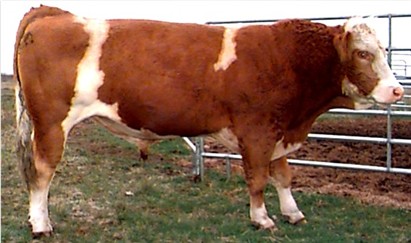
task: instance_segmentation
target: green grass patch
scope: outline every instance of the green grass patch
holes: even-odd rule
[[[243,179],[234,175],[228,182],[225,175],[208,169],[203,183],[193,183],[190,179],[192,175],[190,168],[182,168],[175,162],[182,159],[190,160],[191,156],[181,139],[168,140],[154,146],[148,161],[143,164],[138,158],[138,153],[134,146],[112,135],[92,122],[75,129],[67,145],[66,152],[53,181],[50,193],[50,213],[55,229],[54,235],[42,242],[274,242],[409,242],[411,238],[411,211],[363,205],[350,199],[331,196],[301,193],[294,193],[300,208],[306,215],[308,224],[296,226],[288,224],[279,218],[277,222],[278,230],[274,232],[257,230],[250,224],[248,213],[249,207],[246,186]],[[27,226],[28,196],[17,169],[16,159],[14,153],[14,113],[12,109],[13,98],[9,91],[2,91],[2,162],[1,166],[2,188],[1,242],[29,242],[31,238],[30,230]],[[269,213],[279,215],[279,208],[277,195],[273,187],[268,187],[266,193],[267,206]]]

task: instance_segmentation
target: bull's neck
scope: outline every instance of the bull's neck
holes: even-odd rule
[[[287,131],[293,131],[297,134],[305,136],[309,131],[316,118],[325,112],[332,108],[352,108],[352,104],[351,100],[341,94],[341,83],[345,76],[338,54],[334,46],[333,41],[334,35],[342,30],[338,27],[332,28],[327,28],[315,33],[309,31],[298,33],[297,38],[291,43],[295,45],[288,49],[292,51],[288,53],[288,59],[292,64],[292,70],[295,74],[295,81],[291,84],[296,86],[296,92],[292,94],[291,102],[285,111],[285,116],[288,121]]]

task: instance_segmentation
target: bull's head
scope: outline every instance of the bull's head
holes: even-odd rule
[[[335,37],[334,42],[335,47],[338,53],[345,72],[345,77],[342,83],[342,90],[343,94],[348,96],[354,100],[356,108],[365,108],[371,106],[374,102],[384,104],[393,103],[401,99],[404,93],[404,89],[396,79],[387,62],[386,56],[386,52],[376,35],[376,31],[368,24],[366,19],[356,17],[348,20],[343,26],[344,30],[343,33]]]

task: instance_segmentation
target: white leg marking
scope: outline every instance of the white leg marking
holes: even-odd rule
[[[217,61],[214,65],[214,70],[217,71],[222,70],[226,70],[231,64],[233,62],[237,59],[235,48],[236,48],[236,43],[235,41],[236,33],[238,29],[226,28],[223,37],[221,50]]]
[[[285,216],[290,223],[293,224],[300,222],[301,220],[305,218],[301,211],[299,210],[291,192],[291,188],[286,188],[282,187],[278,182],[277,184],[274,180],[274,184],[276,188],[279,197],[280,205],[280,209],[283,216]]]
[[[42,190],[30,191],[30,202],[29,217],[29,221],[32,227],[32,233],[48,232],[52,232],[52,228],[48,214],[48,197],[49,187],[45,188],[47,189]]]
[[[88,47],[82,59],[77,67],[77,75],[75,87],[75,96],[72,98],[70,111],[65,119],[62,123],[62,127],[66,138],[71,128],[79,122],[89,117],[96,115],[104,116],[118,121],[121,120],[117,112],[117,104],[109,105],[98,100],[98,88],[103,85],[104,79],[104,72],[100,70],[100,65],[99,60],[102,53],[102,47],[108,36],[109,24],[104,20],[90,20],[78,17],[75,17],[75,22],[80,23],[84,25],[84,30],[90,35]]]
[[[251,204],[250,207],[250,217],[252,222],[265,229],[274,227],[275,226],[274,222],[270,219],[267,213],[267,212],[264,202],[261,207],[256,207],[256,206]]]

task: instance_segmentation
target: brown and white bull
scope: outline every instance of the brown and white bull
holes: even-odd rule
[[[29,221],[34,235],[51,234],[52,228],[48,213],[48,198],[49,186],[62,155],[69,132],[77,124],[87,118],[95,117],[113,132],[132,141],[136,139],[152,140],[178,136],[212,135],[229,147],[240,152],[243,157],[245,174],[250,197],[250,216],[252,222],[263,228],[274,228],[275,224],[269,217],[264,203],[263,190],[270,180],[277,189],[282,213],[293,224],[305,219],[291,194],[291,173],[285,156],[300,147],[315,119],[328,109],[338,107],[352,108],[365,107],[373,103],[391,103],[400,100],[404,91],[393,75],[386,61],[386,54],[373,29],[361,18],[351,18],[342,26],[333,27],[298,19],[280,21],[272,25],[236,28],[139,20],[103,20],[87,19],[56,8],[42,6],[29,11],[23,18],[18,30],[15,47],[16,102],[18,131],[18,150],[21,167],[30,195]]]

